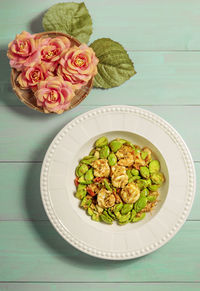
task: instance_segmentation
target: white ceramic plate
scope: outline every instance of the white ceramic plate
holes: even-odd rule
[[[165,121],[158,116],[146,110],[130,106],[108,106],[93,110],[79,116],[69,123],[60,131],[51,144],[46,154],[41,171],[41,193],[44,206],[51,223],[64,239],[78,249],[90,255],[105,259],[120,260],[135,258],[149,253],[156,250],[172,238],[181,227],[189,214],[195,194],[195,171],[191,155],[186,145],[178,133]],[[143,221],[132,223],[122,226],[116,224],[108,225],[92,221],[79,206],[79,201],[74,195],[75,191],[74,180],[76,167],[80,158],[88,154],[92,147],[95,140],[105,134],[109,140],[119,137],[129,140],[141,146],[148,146],[153,150],[153,154],[161,163],[161,171],[165,174],[166,181],[160,191],[160,201],[152,215],[148,213]]]

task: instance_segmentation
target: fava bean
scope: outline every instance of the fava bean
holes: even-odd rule
[[[152,174],[159,171],[160,169],[160,164],[158,160],[152,160],[149,164],[149,170],[150,174]]]
[[[140,212],[142,209],[146,207],[147,203],[147,198],[146,197],[142,197],[140,198],[135,202],[134,209],[136,212]]]
[[[131,215],[130,211],[129,213],[128,213],[125,215],[121,215],[119,219],[119,222],[122,223],[123,223],[129,220]]]
[[[93,180],[94,179],[93,170],[94,169],[90,169],[86,172],[85,177],[86,182],[89,182]]]
[[[100,221],[99,214],[97,214],[93,213],[92,218],[91,216],[92,220],[99,222]]]
[[[114,153],[110,153],[108,157],[108,162],[110,166],[114,166],[117,162],[117,158],[115,154]]]
[[[86,164],[82,164],[82,166],[81,164],[78,170],[78,175],[79,173],[78,177],[79,177],[85,174],[88,170],[88,166]]]
[[[147,201],[150,202],[155,202],[157,198],[157,196],[152,195],[148,195],[150,196],[147,196]]]
[[[151,180],[153,183],[154,184],[161,185],[164,181],[164,175],[162,173],[158,172],[156,173],[151,174]]]
[[[129,168],[126,172],[127,175],[129,179],[132,177],[131,170]]]
[[[93,211],[89,206],[87,210],[88,215],[92,216],[93,215]]]
[[[108,140],[107,137],[103,136],[104,137],[100,137],[95,143],[95,146],[97,147],[101,147],[100,148],[108,144]]]
[[[123,144],[124,143],[119,140],[113,140],[112,142],[111,140],[110,146],[111,150],[115,153],[116,152],[120,149]]]
[[[137,185],[140,189],[141,190],[142,190],[147,187],[147,181],[143,179],[139,179],[138,181],[137,179]]]
[[[133,169],[132,168],[131,173],[133,176],[138,176],[139,175],[139,171],[135,169]]]
[[[141,153],[141,157],[144,161],[145,160],[148,154],[147,152],[143,151]]]
[[[144,213],[140,213],[142,214],[138,217],[134,217],[132,220],[133,224],[135,222],[137,222],[145,218],[146,214],[145,211]]]
[[[133,204],[124,204],[122,209],[121,210],[121,214],[124,215],[131,211],[133,207]]]
[[[112,211],[111,208],[108,208],[107,211],[109,215],[112,219],[115,219],[115,216]]]
[[[141,196],[145,197],[149,195],[149,190],[146,188],[142,190],[140,194],[140,197],[143,197]]]
[[[103,146],[101,149],[99,154],[101,159],[105,159],[108,158],[108,157],[110,153],[110,148],[106,145],[107,146]]]
[[[110,216],[110,218],[103,213],[104,214],[100,214],[100,217],[103,222],[107,224],[112,224],[113,222],[112,218]]]
[[[88,196],[85,196],[82,200],[80,206],[84,208],[84,209],[88,209],[86,208],[90,207],[91,203],[92,203],[92,199]]]
[[[75,195],[78,199],[82,200],[86,195],[87,193],[86,189],[86,185],[79,184],[77,190],[77,191]]]
[[[156,184],[152,185],[149,185],[148,188],[150,191],[157,191],[160,186],[161,185],[157,185]]]
[[[106,179],[104,179],[104,183],[105,187],[108,191],[112,191],[112,189],[109,183]]]
[[[132,221],[136,215],[138,213],[133,209],[131,213],[130,221],[132,222]]]
[[[147,167],[143,166],[141,167],[140,168],[140,172],[141,176],[147,179],[148,177],[149,179],[150,172],[149,174],[149,169]]]

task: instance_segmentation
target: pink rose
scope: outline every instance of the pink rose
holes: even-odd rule
[[[32,66],[37,62],[38,62],[40,54],[37,48],[37,43],[34,38],[34,36],[29,33],[25,31],[21,32],[23,33],[17,35],[14,41],[10,42],[8,46],[8,48],[7,55],[10,60],[10,66],[18,70],[19,71],[23,69],[24,67],[28,66]]]
[[[26,68],[18,75],[17,80],[19,84],[22,89],[26,89],[30,88],[34,90],[39,83],[40,81],[44,80],[48,77],[50,73],[49,73],[45,64],[36,64],[35,66]]]
[[[61,53],[65,50],[68,50],[71,44],[70,40],[66,37],[62,36],[57,36],[59,37],[51,38],[46,38],[41,39],[41,46],[40,51],[41,57],[41,61],[46,63],[47,66],[49,70],[54,71],[57,66],[59,61],[61,57]]]
[[[38,84],[38,88],[36,92],[35,91],[35,96],[37,101],[37,105],[43,108],[43,109],[45,113],[54,112],[60,114],[69,107],[70,103],[70,102],[74,96],[75,95],[73,90],[71,84],[63,80],[63,78],[57,76],[55,77],[49,76],[46,80],[42,81]]]
[[[95,55],[94,51],[85,44],[83,44],[79,46],[80,47],[75,46],[64,52],[61,59],[57,70],[57,74],[63,76],[64,80],[68,81],[73,85],[74,89],[78,89],[80,88],[88,82],[91,78],[93,76],[97,74],[97,65],[99,60],[98,59]]]

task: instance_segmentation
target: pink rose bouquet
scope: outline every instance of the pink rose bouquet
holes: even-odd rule
[[[32,89],[38,107],[42,108],[43,112],[48,113],[52,112],[60,114],[61,113],[69,108],[71,100],[75,95],[75,91],[86,85],[89,80],[97,74],[97,68],[98,60],[93,50],[85,44],[81,44],[80,46],[73,46],[70,40],[66,36],[47,37],[36,35],[38,34],[32,35],[24,30],[22,33],[17,35],[16,39],[9,43],[7,55],[10,60],[10,66],[19,72],[16,81],[21,89]]]

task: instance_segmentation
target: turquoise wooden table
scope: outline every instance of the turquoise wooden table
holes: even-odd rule
[[[86,291],[90,288],[94,290],[126,291],[137,290],[141,291],[180,290],[184,291],[200,289],[200,207],[199,186],[200,164],[200,138],[199,134],[200,110],[200,0],[170,0],[166,1],[154,0],[89,0],[85,1],[93,20],[93,33],[91,41],[103,36],[111,38],[122,43],[135,63],[137,75],[120,87],[108,90],[94,89],[80,106],[60,116],[51,115],[47,116],[31,110],[24,106],[16,97],[12,91],[10,83],[10,70],[6,56],[7,43],[23,30],[38,32],[42,30],[41,17],[45,10],[58,1],[24,0],[0,1],[0,75],[0,203],[0,290],[13,290],[17,291],[30,290]],[[171,123],[184,138],[192,153],[197,173],[197,193],[191,213],[183,227],[169,243],[152,254],[134,260],[117,262],[99,260],[81,253],[63,240],[50,224],[44,211],[40,197],[39,183],[42,160],[50,142],[58,131],[68,122],[80,114],[96,107],[110,104],[123,104],[140,106],[156,113]]]

